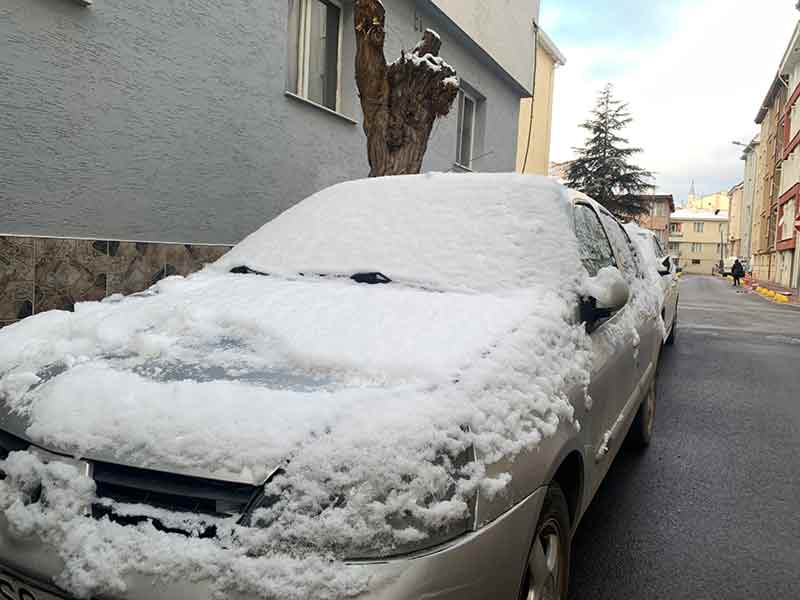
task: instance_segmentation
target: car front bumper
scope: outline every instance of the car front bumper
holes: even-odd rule
[[[359,600],[485,600],[489,598],[500,600],[516,600],[529,547],[544,497],[545,489],[540,488],[499,518],[479,530],[423,555],[375,563],[351,563],[346,568],[367,569],[376,583],[373,589],[359,596]],[[30,587],[36,600],[58,600],[72,597],[51,584],[63,568],[63,563],[54,550],[36,538],[18,539],[10,535],[5,517],[0,514],[0,574],[4,571]],[[100,596],[109,600],[213,600],[209,582],[166,582],[147,576],[133,574],[126,577],[127,591],[119,596]],[[225,595],[228,600],[257,600],[257,596],[232,592]],[[21,600],[28,600],[23,593]]]

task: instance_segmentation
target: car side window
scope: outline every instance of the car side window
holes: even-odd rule
[[[591,277],[595,276],[603,267],[616,266],[616,261],[606,234],[595,212],[590,206],[583,204],[576,204],[574,209],[575,223],[575,229],[580,257],[583,264]]]
[[[638,273],[638,264],[629,237],[620,224],[612,217],[606,213],[601,211],[600,217],[608,233],[610,241],[616,255],[620,269],[623,275],[629,282],[636,278]]]
[[[654,237],[651,237],[652,242],[655,248],[657,258],[658,257],[665,257],[666,255],[658,239]]]

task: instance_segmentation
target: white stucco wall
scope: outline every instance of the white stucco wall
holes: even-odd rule
[[[528,91],[532,91],[533,23],[534,19],[538,20],[540,0],[431,0],[437,7],[444,12],[465,32],[489,53],[494,60],[498,63]]]

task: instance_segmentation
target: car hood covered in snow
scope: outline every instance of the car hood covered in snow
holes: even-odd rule
[[[40,444],[95,459],[255,483],[262,480],[315,431],[331,430],[340,419],[359,418],[359,411],[372,411],[405,395],[417,396],[439,386],[452,384],[502,336],[509,333],[531,308],[532,297],[523,293],[498,295],[441,293],[395,285],[370,286],[345,279],[302,278],[292,281],[269,277],[208,272],[187,279],[170,278],[143,295],[77,305],[75,313],[47,312],[4,330],[3,367],[0,389],[5,398],[5,427]]]

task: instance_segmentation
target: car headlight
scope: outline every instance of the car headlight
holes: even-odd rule
[[[371,561],[424,552],[460,537],[473,529],[475,520],[476,491],[466,492],[458,486],[464,481],[464,469],[475,460],[474,450],[470,447],[455,458],[443,457],[434,463],[444,468],[449,477],[449,485],[441,487],[438,492],[416,496],[408,489],[399,490],[388,497],[371,497],[356,486],[351,490],[311,500],[292,486],[290,478],[281,473],[266,484],[261,495],[251,504],[239,524],[270,531],[270,543],[291,546],[295,549],[326,552],[348,561]]]

